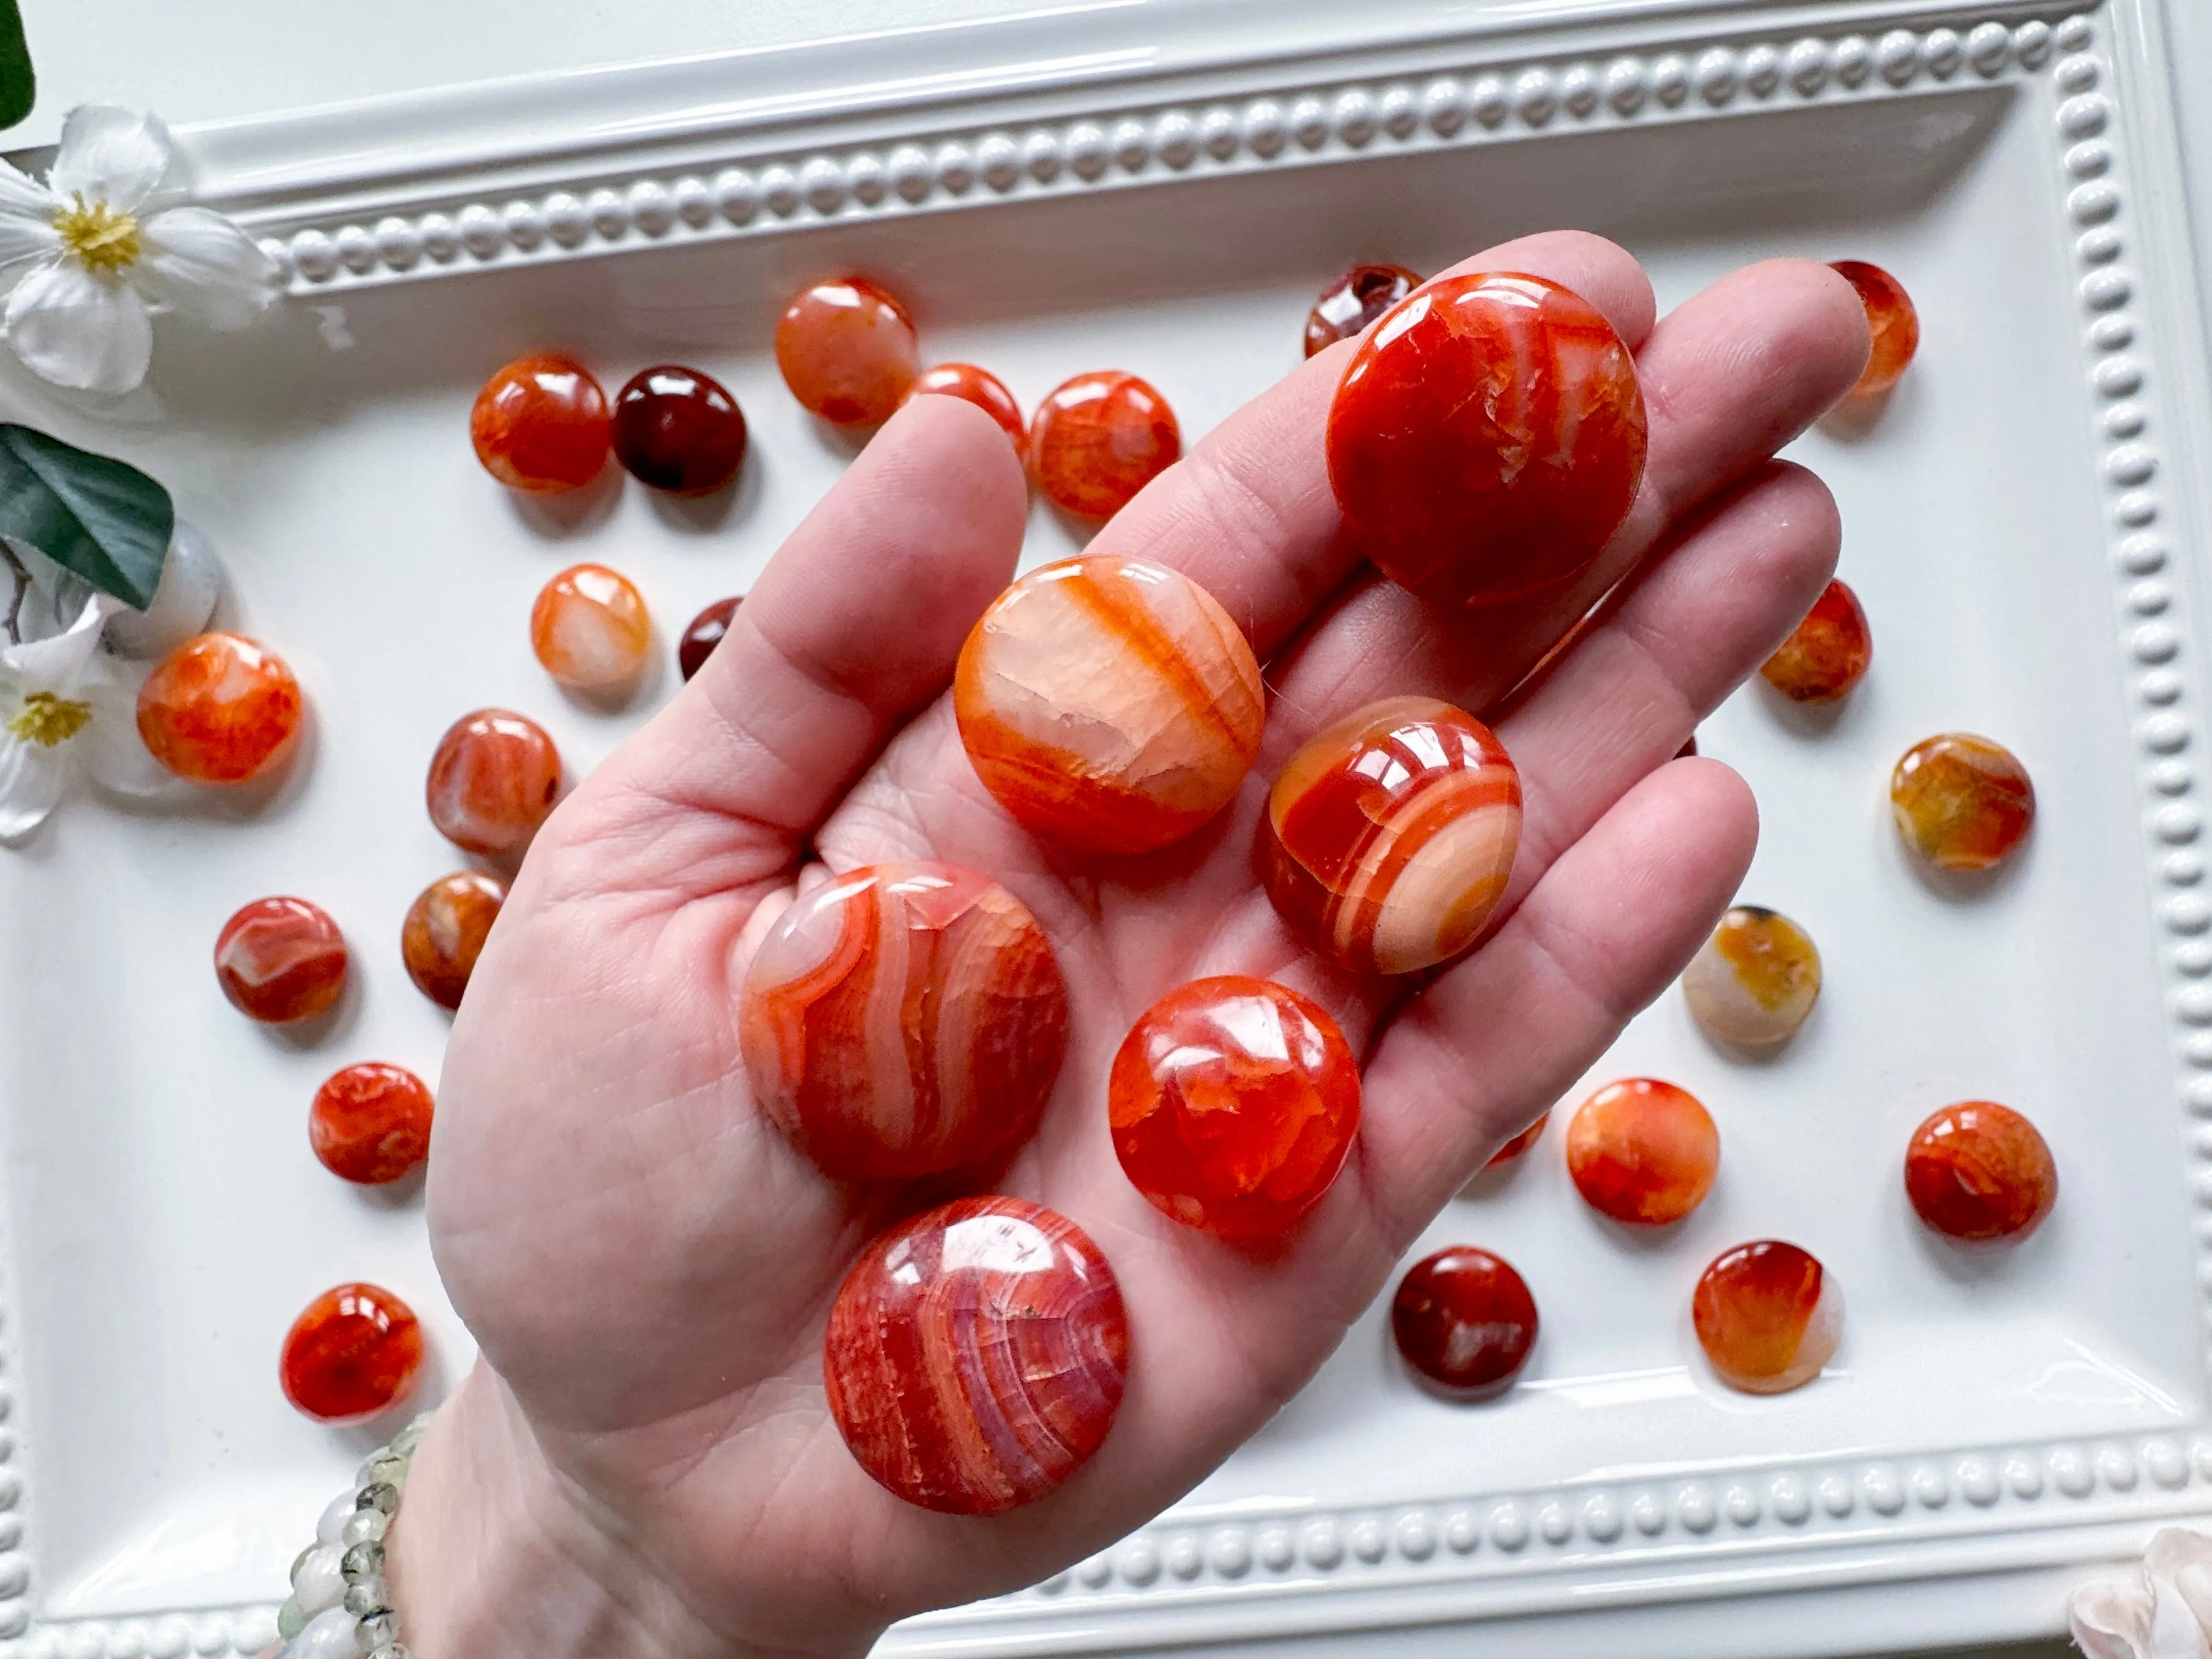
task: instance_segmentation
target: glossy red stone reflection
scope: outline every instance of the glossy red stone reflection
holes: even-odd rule
[[[1977,1244],[2017,1242],[2034,1231],[2050,1214],[2057,1199],[2058,1173],[2046,1141],[2027,1117],[2006,1106],[1989,1101],[1969,1101],[1944,1107],[1923,1122],[1910,1140],[1904,1166],[1906,1193],[1916,1212],[1929,1228],[1959,1243]]]
[[[1407,1270],[1394,1297],[1391,1316],[1393,1337],[1401,1356],[1428,1385],[1457,1397],[1480,1398],[1502,1390],[1520,1374],[1532,1351],[1540,1328],[1536,1306],[1523,1279],[1506,1261],[1487,1251],[1462,1245],[1437,1251]]]
[[[1602,315],[1575,293],[1539,277],[1511,273],[1479,273],[1432,282],[1388,315],[1352,357],[1330,407],[1326,439],[1329,480],[1355,544],[1394,581],[1444,605],[1499,603],[1559,585],[1587,568],[1624,520],[1644,473],[1646,416],[1632,356]]]
[[[1990,869],[2013,854],[2032,825],[2035,811],[2034,789],[2024,766],[2008,750],[1987,738],[1966,733],[1947,733],[1926,739],[1906,752],[1892,773],[1893,818],[1901,836],[1922,858],[1941,869],[1961,872]]]
[[[1101,371],[1074,376],[1047,395],[1032,416],[1028,444],[1029,465],[1040,490],[1058,506],[1079,518],[1102,521],[1116,513],[1181,455],[1180,428],[1164,398],[1146,380],[1121,371]]]
[[[556,493],[587,485],[603,469],[610,449],[611,426],[607,399],[595,379],[576,360],[560,354],[538,354],[515,360],[497,371],[480,391],[471,414],[471,436],[479,461],[501,484],[532,493]]]
[[[1127,1317],[1114,1273],[1091,1239],[1062,1215],[1018,1198],[966,1198],[916,1217],[872,1242],[846,1277],[833,1304],[824,1341],[824,1376],[829,1408],[854,1458],[875,1480],[906,1501],[945,1513],[990,1516],[1035,1501],[1063,1485],[1101,1446],[1120,1406],[1130,1358]]]
[[[1802,622],[1759,672],[1769,684],[1793,701],[1811,703],[1830,702],[1846,696],[1863,678],[1871,662],[1872,641],[1867,618],[1853,591],[1841,580],[1831,580]]]
[[[285,661],[258,641],[233,634],[217,632],[195,635],[162,659],[140,686],[135,719],[141,738],[157,762],[175,775],[199,783],[226,785],[250,782],[274,770],[292,750],[302,722],[304,705],[298,683]]]
[[[1231,801],[1259,750],[1265,708],[1258,665],[1241,630],[1208,592],[1184,575],[1132,558],[1085,556],[1030,572],[993,602],[964,643],[957,667],[953,698],[962,741],[980,779],[1010,814],[1038,837],[1074,852],[1127,854],[1154,850],[1194,832]]]
[[[432,1094],[421,1079],[405,1068],[382,1062],[363,1062],[343,1068],[323,1082],[312,1104],[309,1121],[310,1144],[316,1157],[333,1175],[358,1184],[386,1184],[404,1177],[423,1162],[428,1151],[434,1110]]]
[[[342,1284],[313,1300],[294,1323],[284,1340],[280,1361],[280,1382],[288,1399],[301,1413],[322,1421],[342,1422],[374,1417],[405,1397],[416,1387],[424,1355],[424,1341],[417,1318],[406,1304],[389,1291],[369,1283]]]
[[[434,1002],[450,1010],[459,1006],[480,952],[507,895],[507,884],[486,872],[464,871],[440,878],[424,890],[411,904],[402,928],[402,951],[405,968],[417,988]]]
[[[1639,1077],[1612,1083],[1594,1094],[1577,1109],[1567,1129],[1566,1158],[1570,1173],[1581,1195],[1592,1207],[1615,1221],[1638,1225],[1661,1226],[1681,1220],[1705,1198],[1716,1176],[1720,1154],[1719,1135],[1708,1112],[1695,1097],[1672,1084]]]
[[[862,867],[801,895],[771,927],[747,971],[738,1004],[740,1048],[757,1100],[818,1167],[838,1178],[906,1177],[933,1173],[1005,1153],[1032,1131],[1060,1071],[1069,1021],[1066,988],[1043,932],[1027,908],[994,880],[954,866],[906,861]]]
[[[1547,1110],[1526,1129],[1506,1142],[1495,1152],[1484,1166],[1486,1171],[1503,1168],[1516,1162],[1537,1143],[1547,1126],[1551,1113]]]
[[[1109,1122],[1117,1154],[1131,1181],[1157,1208],[1177,1221],[1231,1241],[1279,1234],[1321,1200],[1342,1168],[1358,1127],[1362,1092],[1357,1062],[1336,1024],[1319,1005],[1279,983],[1242,975],[1199,980],[1164,996],[1139,1018],[1115,1055],[1108,1086]]]
[[[696,369],[670,364],[645,368],[625,383],[615,399],[611,430],[613,450],[625,469],[647,486],[673,495],[690,496],[713,493],[732,481],[741,464],[747,447],[747,425],[737,402],[720,383]]]
[[[533,605],[530,623],[532,649],[541,664],[559,684],[586,694],[604,694],[635,685],[647,662],[651,635],[650,616],[641,594],[626,577],[604,565],[584,562],[561,572],[544,585]]]
[[[793,299],[778,323],[774,343],[777,362],[787,387],[804,408],[835,425],[872,428],[889,419],[907,397],[921,368],[915,326],[902,305],[884,289],[862,277],[849,276],[811,285]]]
[[[1297,934],[1336,963],[1363,973],[1403,974],[1444,962],[1473,944],[1505,889],[1517,848],[1522,808],[1517,771],[1491,729],[1462,711],[1435,699],[1407,696],[1373,704],[1316,734],[1291,757],[1276,779],[1258,830],[1260,866],[1270,902]]]
[[[974,365],[952,362],[926,368],[915,380],[909,396],[945,395],[958,398],[984,410],[1007,434],[1019,453],[1025,448],[1027,429],[1018,402],[997,377]]]
[[[234,913],[221,930],[214,951],[215,969],[225,997],[240,1012],[262,1023],[282,1024],[312,1018],[333,1006],[343,991],[349,968],[348,949],[337,924],[320,908],[297,897],[276,896],[253,901]]]
[[[1816,1259],[1793,1243],[1762,1240],[1726,1251],[1706,1268],[1692,1295],[1692,1316],[1695,1331],[1714,1372],[1723,1383],[1740,1391],[1763,1395],[1786,1392],[1811,1381],[1832,1358],[1840,1341],[1844,1312],[1840,1289]]]
[[[1893,276],[1878,266],[1859,261],[1838,261],[1832,267],[1850,282],[1863,302],[1872,335],[1872,349],[1869,363],[1850,396],[1861,397],[1887,392],[1898,382],[1915,355],[1920,333],[1917,311],[1907,292]]]
[[[1411,271],[1394,264],[1356,265],[1325,289],[1307,318],[1304,331],[1304,356],[1310,358],[1334,343],[1358,336],[1419,285],[1420,278]]]
[[[742,595],[717,600],[702,609],[686,628],[678,645],[678,664],[682,678],[687,682],[695,676],[726,633],[741,603]]]
[[[441,834],[466,851],[488,856],[514,852],[525,846],[553,807],[560,783],[561,759],[550,735],[526,717],[502,709],[483,709],[465,716],[446,732],[433,757],[425,786],[428,815]]]

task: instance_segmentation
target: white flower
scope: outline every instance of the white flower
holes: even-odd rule
[[[34,374],[61,386],[108,394],[129,392],[144,380],[151,353],[150,314],[173,310],[218,328],[241,328],[276,298],[278,270],[270,258],[234,222],[203,207],[156,207],[174,149],[168,131],[156,116],[88,105],[69,113],[53,165],[44,185],[0,162],[0,283],[14,283],[0,319],[0,333]]]
[[[73,769],[82,769],[97,784],[130,794],[148,795],[164,787],[167,777],[144,746],[136,727],[136,673],[98,650],[102,627],[117,603],[102,595],[86,605],[76,623],[62,635],[0,649],[0,842],[18,842],[36,830],[60,800]]]
[[[2093,1582],[2075,1592],[2070,1609],[2071,1632],[2088,1659],[2212,1659],[2207,1632],[2212,1629],[2212,1539],[2187,1529],[2169,1528],[2154,1535],[2142,1564],[2120,1577]]]

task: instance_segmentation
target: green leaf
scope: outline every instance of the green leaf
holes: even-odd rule
[[[35,100],[35,79],[16,0],[0,0],[0,129],[14,126],[29,117]]]
[[[19,424],[0,423],[0,536],[28,544],[95,587],[143,611],[152,601],[173,529],[175,508],[167,490],[153,478],[121,460],[94,454]]]

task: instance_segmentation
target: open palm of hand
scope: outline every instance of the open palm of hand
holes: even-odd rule
[[[1849,387],[1868,354],[1867,325],[1850,288],[1820,265],[1778,262],[1736,272],[1655,325],[1650,287],[1631,257],[1596,238],[1561,232],[1506,244],[1464,266],[1547,275],[1596,303],[1637,354],[1650,416],[1650,466],[1630,521],[1575,589],[1497,612],[1442,612],[1381,581],[1346,544],[1324,476],[1321,428],[1349,346],[1323,353],[1231,419],[1104,528],[1093,545],[1184,570],[1247,629],[1271,692],[1264,753],[1234,805],[1189,842],[1136,860],[1069,860],[1032,841],[984,792],[961,750],[947,692],[961,641],[1015,569],[1027,510],[1022,472],[1000,428],[956,399],[921,398],[886,426],[769,565],[715,656],[671,705],[563,803],[536,842],[457,1020],[443,1078],[428,1206],[440,1268],[484,1357],[426,1439],[393,1553],[416,1650],[483,1646],[471,1605],[508,1594],[485,1528],[520,1528],[541,1542],[535,1613],[490,1611],[510,1632],[568,1607],[664,1652],[854,1652],[896,1616],[1031,1583],[1139,1524],[1200,1480],[1314,1373],[1422,1227],[1498,1145],[1545,1109],[1679,969],[1734,892],[1756,840],[1754,805],[1725,766],[1674,757],[1695,725],[1785,637],[1830,574],[1840,531],[1819,481],[1771,457]],[[821,1335],[836,1285],[868,1238],[948,1189],[832,1183],[799,1154],[752,1101],[737,1048],[737,987],[764,928],[819,868],[931,858],[990,873],[1030,906],[1054,945],[1072,1000],[1068,1057],[1038,1130],[991,1182],[1073,1218],[1112,1261],[1130,1318],[1131,1371],[1121,1412],[1100,1455],[1055,1494],[1006,1516],[966,1520],[913,1509],[877,1486],[847,1453],[823,1403]],[[1250,856],[1268,778],[1313,731],[1369,701],[1412,692],[1491,717],[1522,773],[1527,820],[1512,885],[1482,946],[1416,988],[1351,980],[1304,952],[1272,914]],[[1138,1012],[1179,983],[1222,972],[1277,978],[1328,1006],[1364,1062],[1364,1119],[1346,1172],[1319,1207],[1271,1250],[1234,1249],[1166,1219],[1127,1182],[1111,1149],[1103,1098],[1110,1056]],[[1498,704],[1574,629],[1574,639],[1501,713]]]

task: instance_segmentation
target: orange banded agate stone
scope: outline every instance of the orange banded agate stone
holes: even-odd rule
[[[1872,639],[1867,617],[1854,592],[1844,582],[1832,580],[1791,636],[1761,668],[1761,675],[1775,690],[1796,702],[1816,704],[1834,702],[1847,695],[1864,677],[1871,663]]]
[[[951,396],[970,403],[986,412],[1005,430],[1018,453],[1026,453],[1027,427],[1018,401],[996,376],[975,365],[950,362],[925,369],[914,382],[908,398],[926,395]]]
[[[1923,1224],[1956,1243],[1975,1245],[2011,1243],[2025,1237],[2042,1224],[2055,1206],[2058,1187],[2057,1170],[2046,1142],[2027,1117],[1996,1102],[1969,1101],[1944,1107],[1924,1121],[1911,1136],[1904,1165],[1907,1195]]]
[[[157,762],[177,776],[201,784],[231,785],[252,781],[277,767],[294,748],[305,707],[298,681],[285,661],[256,641],[229,633],[210,632],[187,640],[159,662],[139,689],[135,720],[142,740]]]
[[[431,821],[442,835],[465,851],[482,855],[509,854],[524,847],[552,810],[559,788],[562,764],[554,740],[538,724],[513,711],[488,708],[464,716],[447,729],[434,753],[426,781],[426,806]]]
[[[1058,507],[1080,518],[1102,521],[1121,510],[1156,476],[1179,459],[1182,448],[1179,425],[1165,398],[1146,381],[1124,371],[1102,371],[1077,375],[1054,389],[1037,406],[1030,426],[1028,463],[1040,490]]]
[[[1891,784],[1893,817],[1900,836],[1922,858],[1940,869],[1970,872],[1994,867],[2014,852],[2032,825],[2035,810],[2034,789],[2025,768],[2008,750],[1986,738],[1962,732],[1929,738],[1908,750],[1894,767]]]
[[[1333,400],[1325,435],[1328,477],[1355,544],[1395,582],[1442,605],[1500,604],[1561,585],[1589,567],[1626,516],[1644,474],[1647,416],[1632,355],[1601,313],[1576,293],[1539,276],[1492,271],[1432,281],[1385,315],[1351,360]]]
[[[528,355],[505,365],[485,383],[471,410],[471,439],[480,464],[501,484],[530,493],[550,494],[579,489],[591,483],[603,469],[611,447],[609,404],[598,381],[579,362],[561,353]]]
[[[1883,268],[1862,261],[1838,261],[1831,266],[1852,284],[1862,301],[1873,337],[1869,363],[1849,396],[1863,397],[1887,392],[1899,381],[1916,354],[1920,333],[1917,310],[1903,285]]]
[[[347,1422],[374,1417],[410,1394],[418,1380],[426,1347],[417,1316],[399,1297],[375,1285],[356,1282],[337,1285],[313,1301],[288,1331],[280,1358],[280,1383],[289,1401],[304,1414],[325,1422]]]
[[[904,306],[884,289],[863,277],[850,276],[811,285],[792,300],[779,321],[774,339],[776,361],[787,386],[802,406],[836,426],[872,428],[887,421],[906,398],[921,369],[915,325]]]
[[[1692,1321],[1698,1340],[1717,1376],[1729,1388],[1765,1395],[1790,1391],[1811,1381],[1832,1358],[1840,1342],[1844,1313],[1841,1290],[1816,1258],[1792,1243],[1761,1240],[1726,1251],[1706,1268],[1692,1295]]]
[[[273,896],[247,903],[230,917],[219,933],[214,953],[215,971],[226,998],[248,1018],[269,1024],[289,1024],[315,1018],[334,1006],[344,990],[350,957],[341,930],[326,911],[304,899]]]
[[[1716,1178],[1720,1154],[1719,1136],[1709,1112],[1693,1096],[1670,1083],[1640,1077],[1615,1082],[1594,1093],[1577,1111],[1567,1129],[1566,1158],[1570,1174],[1586,1202],[1613,1220],[1633,1225],[1660,1226],[1680,1221],[1702,1203]]]
[[[934,1173],[1005,1153],[1032,1131],[1057,1077],[1067,1039],[1068,1006],[1065,986],[1044,933],[1030,911],[996,882],[967,869],[920,861],[863,866],[804,893],[773,924],[750,966],[739,997],[740,1049],[758,1103],[820,1169],[837,1178],[907,1177]]]
[[[1522,801],[1516,769],[1489,727],[1455,707],[1432,699],[1407,696],[1376,703],[1318,733],[1294,754],[1273,784],[1259,830],[1261,869],[1273,906],[1294,931],[1323,954],[1355,971],[1390,975],[1413,972],[1448,959],[1473,944],[1505,889],[1518,845]]]
[[[1208,592],[1181,574],[1133,558],[1088,555],[1042,568],[1018,580],[986,611],[964,644],[955,672],[954,707],[963,743],[981,781],[1008,812],[1039,839],[1076,853],[1122,854],[1151,851],[1188,836],[1231,803],[1259,751],[1265,709],[1259,666],[1241,630]]]
[[[1158,1000],[1136,1022],[1115,1056],[1109,1079],[1109,1124],[1117,1154],[1128,1177],[1149,1201],[1170,1218],[1228,1241],[1249,1240],[1279,1234],[1319,1202],[1340,1173],[1358,1127],[1362,1087],[1356,1060],[1335,1022],[1317,1004],[1282,985],[1243,975],[1194,981]]]
[[[1533,1147],[1540,1138],[1547,1126],[1551,1114],[1548,1109],[1528,1127],[1499,1147],[1483,1167],[1485,1171],[1494,1170],[1514,1164]]]
[[[1096,1243],[1065,1216],[1022,1199],[995,1196],[961,1200],[912,1218],[870,1243],[842,1284],[830,1311],[823,1348],[827,1405],[856,1462],[878,1483],[905,1501],[945,1514],[992,1515],[1030,1504],[1061,1486],[1099,1449],[1121,1403],[1130,1354],[1127,1316],[1115,1278]]]
[[[1730,1047],[1755,1052],[1776,1048],[1793,1036],[1808,1017],[1819,996],[1822,981],[1820,957],[1809,935],[1790,918],[1759,906],[1731,907],[1681,976],[1686,1000],[1695,1020],[1711,1039]]]

